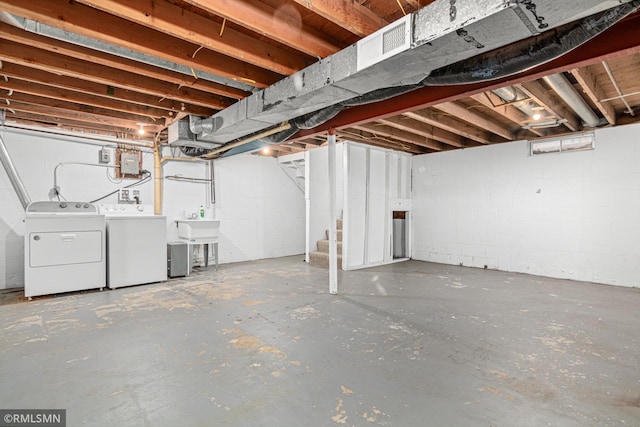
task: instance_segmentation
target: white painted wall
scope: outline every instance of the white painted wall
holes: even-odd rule
[[[413,259],[488,268],[624,286],[640,286],[640,145],[638,141],[640,125],[596,130],[596,149],[591,151],[529,156],[526,141],[413,157]]]
[[[215,206],[208,201],[209,188],[207,184],[165,180],[165,194],[163,202],[163,212],[169,220],[168,241],[177,240],[176,220],[186,213],[187,216],[197,212],[201,204],[205,207],[205,217],[220,220],[219,262],[225,263],[304,254],[305,212],[304,194],[286,175],[274,158],[242,154],[214,161],[215,187]],[[203,163],[167,162],[163,168],[165,176],[181,174],[196,178],[208,178],[207,164]]]
[[[181,182],[165,180],[163,215],[167,216],[168,241],[178,238],[174,220],[184,214],[196,213],[200,205],[205,206],[206,217],[221,219],[220,262],[224,263],[298,254],[304,253],[304,228],[305,215],[303,194],[278,166],[275,159],[243,155],[215,161],[217,203],[214,208],[207,200],[208,189],[206,184]],[[58,136],[39,132],[2,128],[1,132],[8,150],[32,200],[49,200],[49,192],[53,185],[53,169],[59,162],[83,162],[97,164],[101,143],[78,138]],[[22,286],[24,282],[24,212],[6,175],[4,168],[0,167],[0,289]],[[91,201],[122,186],[107,179],[105,168],[70,165],[58,168],[58,182],[63,196],[69,200]],[[164,167],[164,174],[208,178],[207,163],[167,162]],[[139,187],[143,204],[153,204],[153,182],[148,182]],[[143,167],[153,173],[153,154],[147,151],[143,156]],[[105,203],[118,203],[115,195],[104,200]],[[165,149],[164,155],[170,155],[169,150]],[[125,185],[134,181],[126,180]]]

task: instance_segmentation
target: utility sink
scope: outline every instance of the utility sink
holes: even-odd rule
[[[182,219],[176,221],[178,229],[178,238],[188,240],[192,243],[213,243],[218,242],[220,221],[218,220],[194,219]]]

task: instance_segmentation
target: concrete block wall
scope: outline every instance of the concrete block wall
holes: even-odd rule
[[[303,254],[305,238],[305,196],[280,167],[274,158],[243,154],[214,161],[214,172],[216,185],[215,204],[210,203],[208,196],[209,190],[208,184],[182,182],[165,180],[165,191],[163,211],[169,221],[168,241],[177,240],[176,219],[196,213],[202,204],[205,209],[205,217],[220,220],[219,262],[226,263]],[[196,178],[208,178],[207,165],[203,163],[168,162],[164,167],[165,176],[180,174]]]
[[[623,286],[640,286],[640,150],[640,125],[632,125],[595,131],[596,149],[591,151],[530,156],[527,141],[413,157],[412,230],[414,259],[451,264],[494,269]]]

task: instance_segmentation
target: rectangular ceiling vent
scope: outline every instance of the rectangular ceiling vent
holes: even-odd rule
[[[409,49],[411,45],[411,15],[407,15],[399,20],[381,29],[361,40],[357,44],[357,70],[359,71],[401,52]]]

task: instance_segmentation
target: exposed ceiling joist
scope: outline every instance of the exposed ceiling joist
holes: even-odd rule
[[[385,119],[380,119],[379,122],[398,129],[409,132],[428,138],[435,140],[454,147],[461,148],[475,145],[458,134],[447,131],[437,127],[420,122],[404,116],[399,116]]]
[[[0,0],[0,21],[0,38],[1,80],[0,93],[22,108],[36,104],[42,109],[31,112],[5,110],[8,119],[43,124],[59,121],[61,127],[123,135],[136,140],[131,122],[139,117],[167,125],[189,114],[206,118],[250,95],[250,89],[268,86],[312,62],[331,54],[432,1],[340,0],[146,0],[135,2],[127,0]],[[570,106],[538,79],[554,73],[573,72],[575,88],[611,123],[622,124],[640,121],[638,115],[631,117],[600,63],[607,60],[632,110],[640,108],[640,82],[636,83],[640,62],[632,54],[640,52],[640,13],[636,13],[580,47],[558,58],[508,78],[457,86],[426,87],[380,102],[347,108],[325,124],[301,132],[280,144],[285,148],[273,150],[272,155],[281,155],[322,145],[327,141],[323,133],[329,128],[335,129],[340,140],[350,139],[367,144],[418,154],[521,139],[553,136],[567,132],[563,126],[544,129],[524,129],[532,115],[500,100],[491,89],[522,84],[560,118],[575,116]],[[102,115],[104,123],[91,123],[79,113]],[[580,129],[581,121],[575,117],[569,129]],[[252,100],[244,103],[249,114]],[[159,141],[167,141],[165,130]],[[239,115],[245,111],[238,103]]]
[[[26,2],[17,2],[9,0],[0,0],[0,10],[91,38],[130,49],[213,74],[259,87],[266,87],[281,79],[282,75],[208,49],[200,49],[202,45],[191,43],[171,37],[153,29],[147,28],[133,22],[103,12],[75,2],[42,0],[30,0]]]
[[[190,0],[185,0],[187,3],[222,17],[242,26],[299,51],[315,57],[323,58],[340,50],[340,46],[327,38],[320,32],[304,24],[298,17],[287,14],[285,10],[273,8],[257,0],[243,1]]]
[[[492,121],[480,113],[474,111],[463,105],[456,102],[447,102],[436,105],[436,108],[449,114],[452,116],[470,123],[502,137],[508,140],[515,140],[517,136],[515,132],[497,123]]]
[[[551,95],[548,89],[547,89],[538,81],[531,81],[520,84],[519,87],[523,92],[551,114],[555,115],[558,119],[562,119],[566,120],[565,125],[567,127],[572,131],[578,131],[582,129],[582,124],[576,114],[567,108],[558,100]]]
[[[506,104],[505,101],[495,94],[491,92],[485,92],[481,94],[472,95],[471,98],[477,102],[495,112],[516,125],[521,127],[526,124],[526,122],[531,118],[515,107],[511,105]],[[543,137],[549,134],[548,129],[528,129],[527,131],[539,136]]]
[[[417,121],[445,130],[449,132],[456,133],[467,139],[475,141],[482,144],[488,144],[494,142],[502,142],[485,130],[470,125],[454,118],[447,114],[434,109],[424,109],[402,114]]]
[[[314,12],[328,20],[333,22],[356,35],[363,37],[368,35],[383,27],[389,23],[366,7],[355,1],[337,0],[293,0],[297,4]]]
[[[0,22],[0,37],[12,41],[59,54],[112,67],[116,69],[143,75],[179,85],[183,85],[222,96],[237,99],[245,98],[249,93],[243,90],[198,78],[194,76],[163,69],[147,64],[100,51],[54,39],[22,30],[4,23]]]
[[[83,79],[158,96],[158,98],[168,97],[177,100],[212,108],[221,109],[225,108],[234,102],[230,99],[185,87],[180,88],[174,84],[132,73],[115,69],[98,64],[56,54],[35,48],[27,53],[21,45],[13,42],[5,41],[0,52],[0,59],[35,68],[42,70]]]
[[[595,77],[587,67],[579,69],[577,68],[572,69],[571,73],[581,86],[584,92],[587,96],[594,104],[605,118],[609,124],[614,125],[616,124],[616,111],[610,103],[600,102],[601,99],[606,99],[602,89],[598,84]]]
[[[191,104],[137,92],[78,78],[60,75],[41,70],[7,62],[3,62],[0,71],[0,76],[6,76],[9,80],[15,78],[66,90],[101,96],[138,105],[165,109],[169,116],[182,112],[203,116],[211,115],[216,110]]]
[[[353,126],[355,128],[370,132],[375,135],[380,135],[407,143],[439,151],[449,149],[452,147],[430,138],[418,135],[389,126],[378,123],[373,123],[371,124]]]
[[[14,98],[19,94],[25,94],[33,96],[66,101],[78,105],[90,106],[117,111],[127,114],[136,115],[158,119],[162,119],[167,114],[166,110],[139,105],[111,99],[105,97],[55,88],[51,86],[15,79],[11,79],[7,81],[0,79],[0,88],[6,91],[13,91],[13,95],[9,96],[8,93],[1,94],[9,99]]]
[[[78,2],[107,13],[136,23],[153,31],[157,30],[174,37],[203,47],[262,68],[284,75],[289,75],[311,64],[313,60],[299,56],[235,30],[212,20],[188,11],[174,4],[152,0],[75,0]]]

